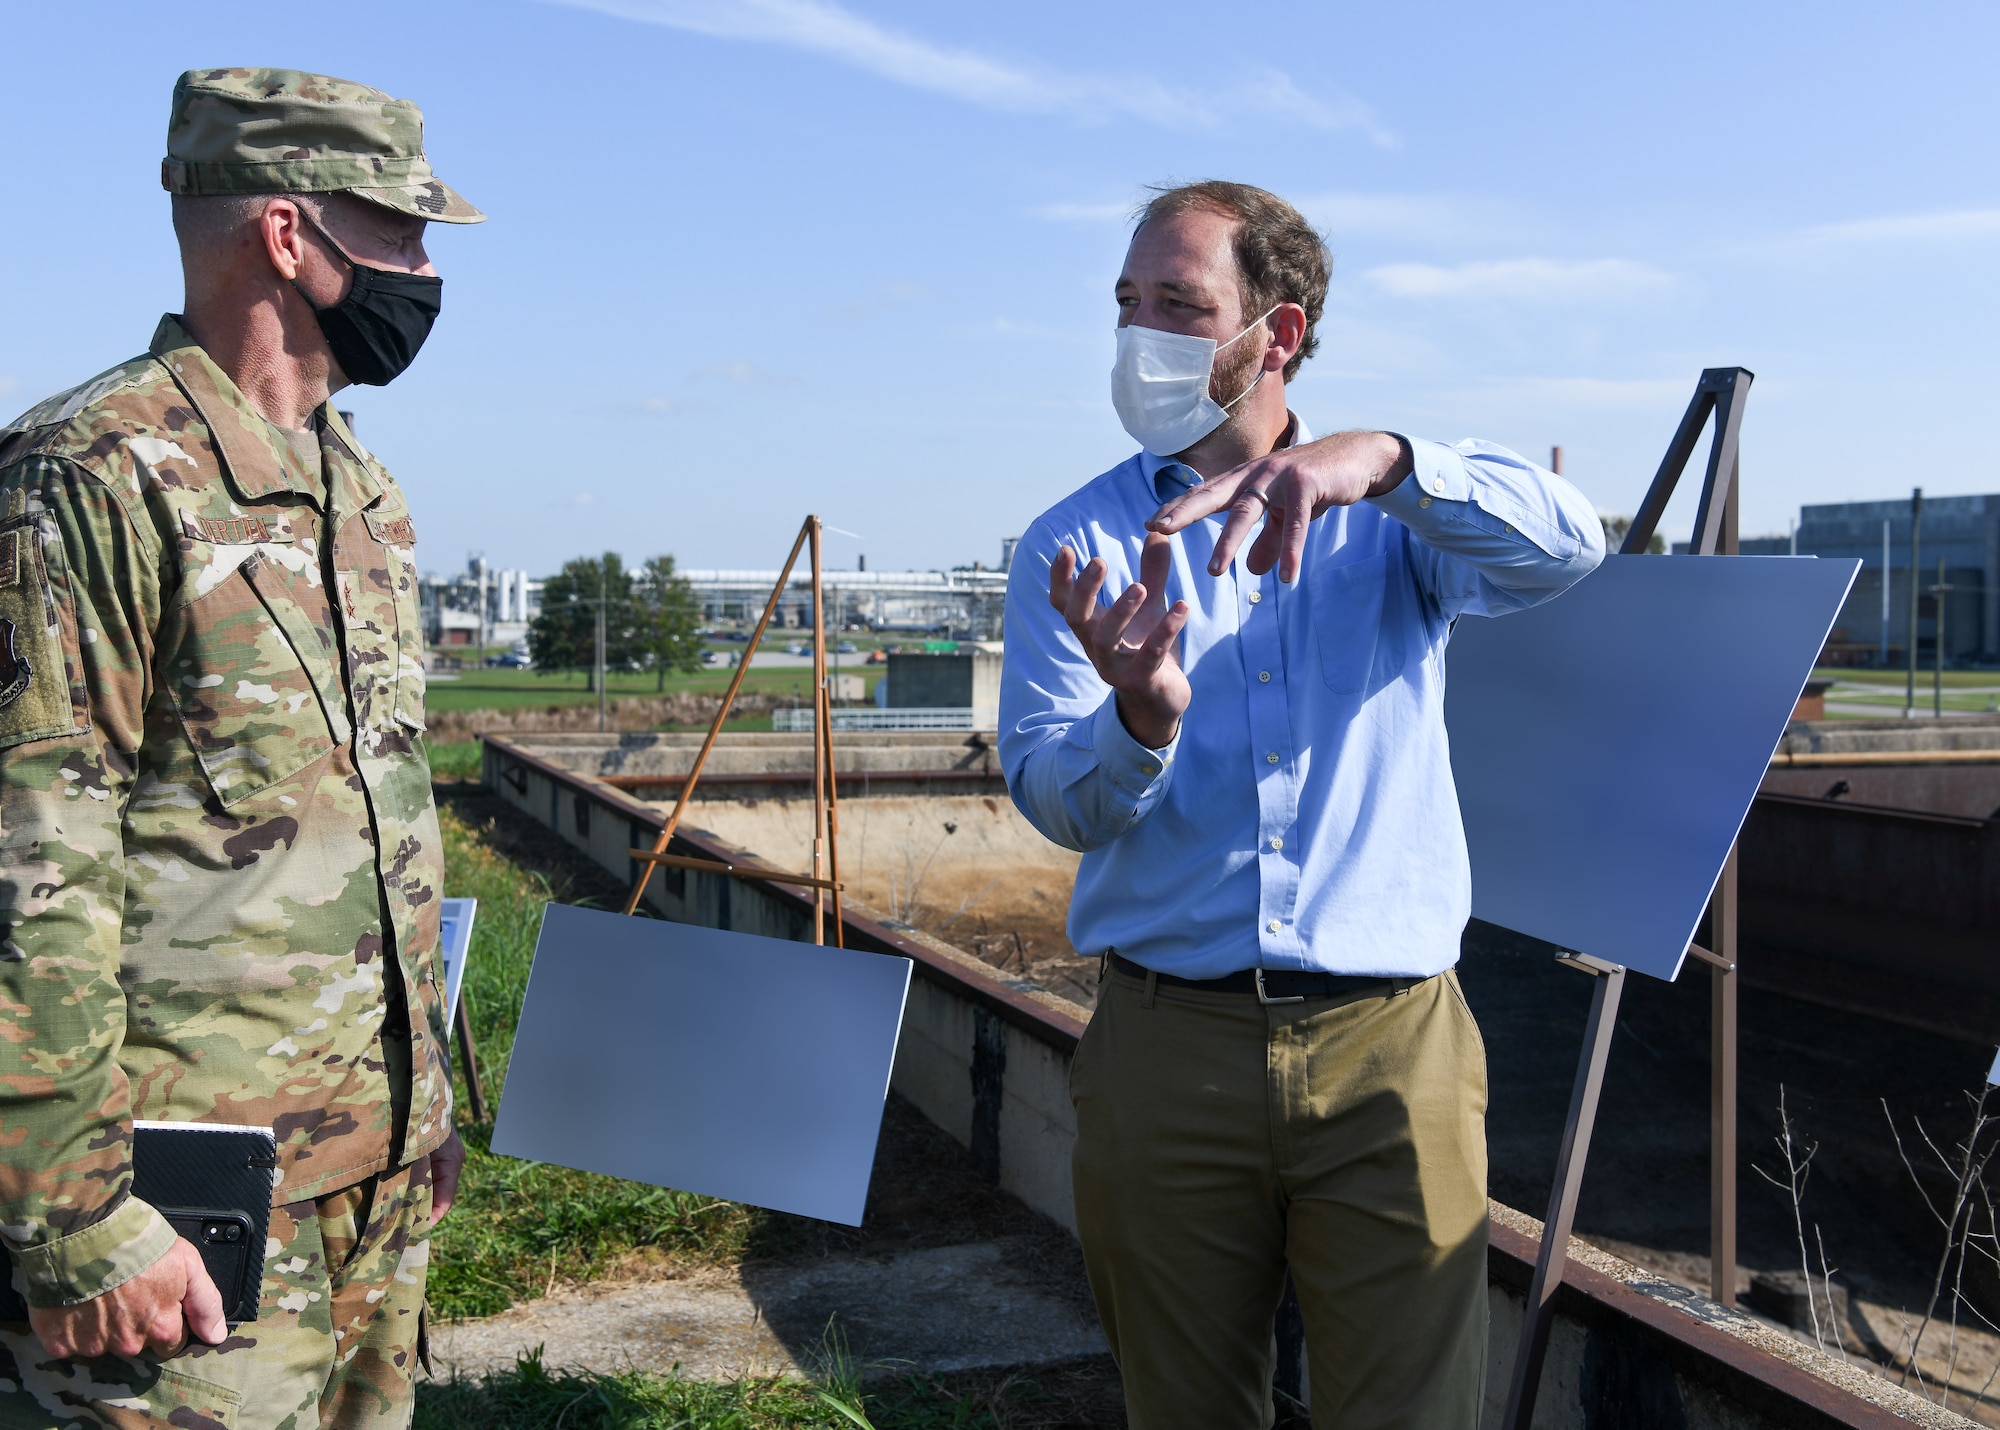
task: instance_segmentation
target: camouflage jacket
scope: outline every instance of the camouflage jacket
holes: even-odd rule
[[[278,1203],[313,1198],[429,1152],[449,1134],[451,1089],[439,989],[440,842],[422,731],[424,684],[413,527],[400,490],[328,406],[321,409],[324,483],[171,316],[144,355],[32,410],[0,433],[0,921],[0,1192],[0,1223],[31,1305],[73,1304],[130,1279],[173,1244],[170,1225],[129,1193],[131,1120],[204,1121],[274,1127],[280,1147]]]

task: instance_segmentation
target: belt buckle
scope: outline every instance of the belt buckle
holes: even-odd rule
[[[1253,970],[1256,993],[1260,1003],[1267,1006],[1281,1004],[1301,1003],[1306,1001],[1305,995],[1274,997],[1267,994],[1264,981],[1264,970],[1260,967]]]

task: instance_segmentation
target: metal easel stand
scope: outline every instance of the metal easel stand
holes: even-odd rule
[[[812,942],[823,945],[827,895],[831,894],[835,944],[844,947],[837,841],[837,786],[834,771],[824,609],[820,518],[806,517],[688,775],[681,786],[672,811],[651,849],[627,851],[642,867],[622,911],[634,916],[656,865],[812,888]],[[799,874],[668,854],[668,849],[706,763],[729,716],[756,651],[779,606],[802,549],[810,548],[813,631],[814,723],[814,821],[811,874]]]
[[[1579,953],[1564,952],[1557,961],[1593,976],[1596,981],[1535,1269],[1523,1317],[1502,1430],[1529,1430],[1553,1319],[1553,1297],[1563,1278],[1571,1231],[1626,972],[1625,968]],[[1732,847],[1711,899],[1709,923],[1714,950],[1691,944],[1688,953],[1711,966],[1711,1297],[1733,1305],[1736,1256],[1736,1211],[1737,851]],[[1690,550],[1697,555],[1737,555],[1740,425],[1753,374],[1743,367],[1706,369],[1621,548],[1621,554],[1644,554],[1711,413],[1714,429]]]
[[[486,1122],[486,1100],[476,1061],[477,1054],[465,996],[462,990],[454,1016],[454,1040],[458,1046],[463,1073],[467,1084],[470,1109],[475,1123]]]

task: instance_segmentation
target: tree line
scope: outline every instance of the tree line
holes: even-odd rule
[[[701,607],[689,582],[677,573],[673,555],[655,556],[636,569],[627,569],[618,553],[572,558],[544,586],[540,612],[528,626],[529,653],[538,671],[584,669],[594,690],[596,611],[601,596],[605,610],[605,665],[609,671],[654,670],[662,692],[669,671],[697,671],[701,655]]]

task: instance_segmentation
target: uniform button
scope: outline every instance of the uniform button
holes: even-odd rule
[[[1282,928],[1282,922],[1277,919],[1273,919],[1268,922],[1267,927],[1268,931],[1274,934],[1281,932]]]
[[[1248,598],[1249,602],[1254,605],[1260,603],[1263,598],[1261,591],[1254,590],[1249,593]]]
[[[1506,534],[1511,535],[1515,533],[1515,529],[1511,524],[1507,524],[1504,528]]]
[[[1269,845],[1272,850],[1282,850],[1284,842],[1281,836],[1272,836],[1269,840]]]
[[[1419,499],[1420,508],[1428,508],[1432,503],[1432,498],[1425,496]]]
[[[1267,764],[1276,765],[1280,762],[1280,754],[1276,751],[1272,751],[1267,754],[1266,758]]]
[[[1269,683],[1272,677],[1270,671],[1267,670],[1259,672],[1259,677],[1260,683]]]
[[[1149,776],[1157,775],[1159,772],[1159,766],[1155,764],[1149,763],[1143,766],[1143,773]]]

